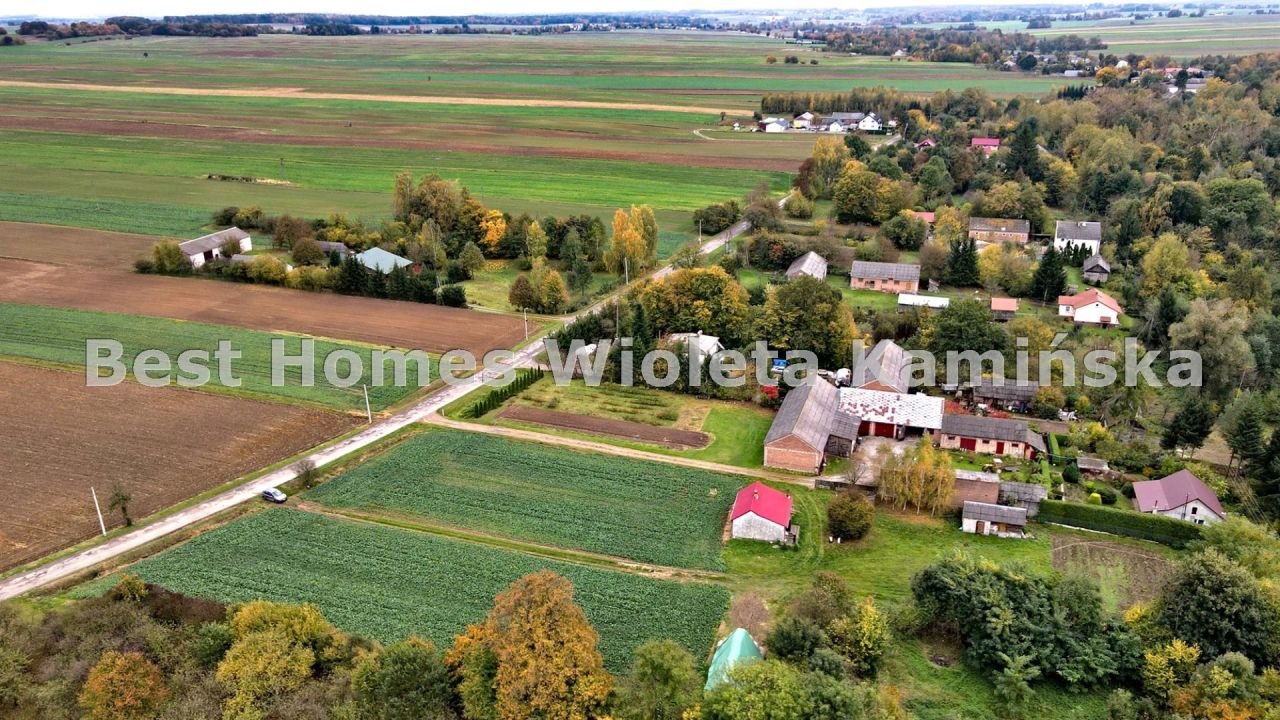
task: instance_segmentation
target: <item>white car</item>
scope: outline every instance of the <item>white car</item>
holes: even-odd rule
[[[262,498],[267,501],[279,504],[286,502],[287,498],[286,494],[276,488],[269,488],[261,492]]]

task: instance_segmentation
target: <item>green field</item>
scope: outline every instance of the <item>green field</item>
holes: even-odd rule
[[[432,430],[411,438],[311,491],[307,498],[332,507],[408,513],[436,523],[544,544],[595,552],[661,565],[702,569],[719,569],[721,531],[735,492],[744,483],[737,478],[668,465],[593,454],[476,433]]]
[[[302,336],[249,330],[226,326],[147,317],[0,303],[0,354],[72,366],[86,365],[86,341],[91,338],[111,338],[124,346],[123,361],[130,368],[137,353],[145,349],[160,349],[173,358],[189,348],[214,352],[220,340],[227,340],[244,355],[232,364],[234,375],[242,380],[241,388],[228,388],[219,384],[216,366],[212,366],[211,381],[204,389],[229,392],[259,399],[300,403],[340,410],[364,410],[364,400],[359,384],[345,389],[326,383],[323,367],[324,357],[333,350],[349,349],[363,357],[365,383],[371,379],[371,346],[315,339],[314,387],[303,387],[300,367],[285,368],[285,385],[273,388],[271,380],[271,339],[284,339],[286,354],[298,355]],[[410,363],[409,387],[400,388],[388,382],[381,387],[369,384],[369,402],[377,411],[397,402],[416,390],[416,376]]]
[[[468,623],[484,621],[495,595],[520,576],[550,568],[575,585],[575,598],[601,636],[601,646],[608,668],[616,673],[628,666],[633,648],[652,638],[673,638],[701,659],[707,655],[729,595],[716,585],[665,581],[541,559],[469,543],[285,509],[273,509],[248,516],[130,567],[128,571],[176,591],[226,602],[241,602],[257,599],[314,604],[339,628],[391,643],[415,633],[446,648]]]

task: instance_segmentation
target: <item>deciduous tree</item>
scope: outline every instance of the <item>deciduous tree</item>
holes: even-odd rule
[[[159,710],[170,694],[164,677],[156,665],[137,652],[106,651],[89,672],[78,700],[87,720],[147,720],[157,716]]]

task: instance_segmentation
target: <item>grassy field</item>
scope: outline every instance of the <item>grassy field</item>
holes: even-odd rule
[[[363,358],[365,382],[371,378],[370,346],[315,340],[314,387],[303,387],[300,367],[286,368],[284,386],[272,387],[271,366],[271,340],[282,337],[287,354],[298,355],[302,336],[240,329],[226,326],[145,317],[0,303],[0,314],[6,321],[0,325],[0,354],[69,366],[83,366],[86,362],[86,341],[90,338],[112,338],[124,346],[122,361],[130,368],[137,353],[145,349],[160,349],[173,358],[188,349],[216,350],[219,340],[227,340],[244,355],[232,363],[234,374],[242,380],[241,388],[228,388],[220,384],[215,365],[206,389],[228,392],[261,399],[299,403],[341,410],[364,410],[364,399],[359,385],[344,389],[327,383],[323,370],[324,356],[337,349],[353,350]],[[374,409],[383,409],[418,389],[411,381],[411,387],[369,386],[369,402]],[[410,380],[416,377],[410,364]]]
[[[700,569],[719,569],[721,530],[735,491],[744,483],[737,478],[662,464],[592,454],[476,433],[432,430],[411,438],[313,490],[308,499],[333,507],[406,513],[437,523],[545,544],[607,554],[648,563]]]
[[[416,634],[446,647],[469,623],[484,621],[495,595],[522,575],[549,568],[575,585],[575,597],[600,635],[607,668],[618,673],[628,667],[633,649],[650,638],[673,638],[701,659],[707,655],[729,595],[715,585],[667,581],[579,566],[422,534],[285,509],[273,509],[248,516],[130,567],[128,571],[177,591],[229,603],[259,599],[314,604],[339,628],[390,642]],[[100,590],[104,582],[83,591]]]

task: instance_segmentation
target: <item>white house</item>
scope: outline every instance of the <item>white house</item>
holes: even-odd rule
[[[703,334],[700,330],[694,333],[672,333],[667,338],[668,343],[672,345],[684,345],[687,349],[696,350],[699,359],[708,358],[725,349],[718,337]]]
[[[867,132],[880,132],[883,128],[883,124],[875,113],[873,112],[868,114],[859,121],[857,126],[860,131]]]
[[[1100,250],[1102,232],[1100,222],[1057,220],[1055,227],[1053,245],[1056,250],[1064,251],[1073,246],[1088,248],[1089,255],[1099,254]]]
[[[1027,510],[1023,507],[1013,507],[965,500],[962,511],[962,531],[972,534],[1020,538],[1025,536],[1025,528],[1027,521]]]
[[[413,265],[412,261],[376,247],[370,249],[355,255],[356,260],[369,269],[383,274],[387,274],[397,267],[403,268]]]
[[[1124,311],[1115,299],[1098,289],[1092,288],[1075,295],[1058,297],[1058,316],[1069,318],[1078,324],[1088,324],[1108,327],[1118,325],[1118,318]]]
[[[810,129],[816,116],[811,112],[804,112],[794,117],[792,123],[792,127],[796,129]]]
[[[845,133],[849,128],[839,120],[832,119],[828,121],[824,121],[820,128],[823,130],[830,133]]]
[[[760,122],[760,126],[763,131],[768,133],[785,132],[790,126],[790,122],[781,118],[772,118],[766,118]]]
[[[795,543],[795,535],[791,530],[792,502],[790,496],[756,481],[739,491],[736,497],[731,514],[731,537],[735,539],[746,539],[784,543]]]
[[[1215,493],[1202,481],[1188,470],[1184,469],[1158,480],[1144,481],[1133,483],[1135,505],[1139,512],[1158,514],[1202,525],[1217,523],[1225,519],[1225,513]]]
[[[224,257],[223,250],[229,243],[235,243],[239,253],[249,253],[252,249],[252,241],[250,235],[237,227],[233,227],[181,243],[179,247],[191,263],[193,267],[198,268],[216,258]]]

